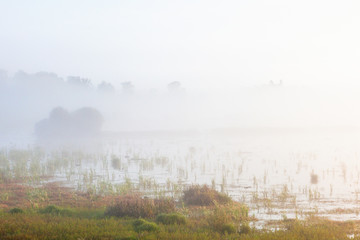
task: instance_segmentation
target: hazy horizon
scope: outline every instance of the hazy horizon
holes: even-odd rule
[[[358,46],[360,35],[356,29],[360,22],[358,11],[360,3],[356,1],[339,2],[335,1],[313,1],[291,2],[283,0],[269,1],[227,1],[223,2],[202,0],[174,2],[162,1],[117,1],[111,0],[106,2],[90,1],[72,1],[50,2],[42,0],[30,1],[16,0],[0,2],[0,35],[1,39],[0,50],[3,56],[0,60],[0,67],[13,73],[20,69],[29,72],[46,71],[55,72],[61,76],[78,75],[100,82],[107,81],[119,88],[122,81],[131,81],[141,89],[158,88],[172,81],[180,81],[190,89],[226,90],[245,86],[262,85],[271,80],[277,81],[281,79],[288,85],[302,86],[347,84],[360,87],[358,66],[360,62],[360,50]]]
[[[86,106],[97,109],[105,119],[102,131],[138,131],[257,127],[271,127],[360,126],[360,112],[356,107],[360,100],[360,74],[358,70],[360,63],[360,35],[356,29],[360,22],[359,2],[313,1],[291,2],[282,0],[270,1],[187,1],[176,2],[160,1],[84,1],[71,1],[51,2],[42,0],[28,1],[0,1],[0,53],[0,68],[8,72],[6,80],[0,85],[1,133],[17,131],[30,133],[38,121],[47,118],[53,108],[62,107],[71,112]],[[68,76],[79,76],[80,81],[91,81],[92,85],[86,90],[68,85]],[[112,94],[103,94],[96,90],[103,81],[113,87]],[[175,81],[175,93],[167,85]],[[124,92],[124,83],[128,84],[130,95]],[[24,73],[16,75],[21,69]]]

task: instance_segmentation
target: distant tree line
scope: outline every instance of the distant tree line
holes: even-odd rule
[[[45,89],[60,87],[75,87],[79,89],[94,89],[102,93],[115,93],[116,89],[110,82],[104,81],[95,86],[92,83],[91,79],[78,76],[69,76],[65,79],[52,72],[43,72],[45,71],[37,72],[32,74],[21,71],[16,72],[13,77],[9,77],[6,71],[0,69],[0,85],[5,84],[9,84],[14,83],[18,85],[26,88],[30,87],[34,87],[40,89]],[[180,93],[186,91],[182,87],[180,81],[171,81],[167,86],[168,91],[171,93]],[[126,94],[130,94],[134,93],[135,87],[131,81],[123,81],[121,84],[122,90],[121,88],[122,93]]]

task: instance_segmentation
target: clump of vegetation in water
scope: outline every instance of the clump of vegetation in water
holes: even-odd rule
[[[318,175],[314,173],[312,173],[311,176],[311,184],[318,184]]]
[[[175,211],[175,201],[170,198],[162,198],[154,199],[144,198],[138,195],[129,195],[125,196],[122,196],[117,199],[116,203],[108,207],[105,212],[105,216],[126,217],[131,217],[140,218],[138,217],[147,218],[152,218],[161,213],[169,213]]]
[[[207,211],[202,218],[205,220],[210,229],[222,233],[230,233],[237,232],[237,228],[240,224],[245,222],[248,218],[248,212],[247,207],[239,203],[233,202],[234,203],[229,203],[225,205],[216,204],[215,207],[210,207],[212,208]]]
[[[111,164],[114,169],[119,170],[121,169],[121,159],[118,157],[114,155],[113,155],[111,160]]]
[[[223,204],[230,203],[232,199],[228,196],[208,187],[207,185],[199,186],[200,185],[195,185],[190,187],[186,190],[185,189],[183,199],[185,203],[185,204],[189,205],[202,206],[210,206],[215,204],[216,203]]]

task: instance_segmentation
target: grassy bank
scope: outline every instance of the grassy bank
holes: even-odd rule
[[[167,223],[160,222],[155,219],[138,219],[126,217],[119,218],[115,217],[106,217],[103,210],[87,210],[68,209],[62,213],[43,213],[29,209],[22,213],[2,213],[0,217],[0,235],[2,240],[29,239],[72,239],[76,240],[83,239],[325,239],[351,239],[350,233],[356,232],[357,222],[349,222],[341,223],[322,220],[294,221],[283,222],[285,229],[273,231],[262,231],[248,228],[225,231],[220,231],[216,229],[205,219],[187,217],[186,222],[178,224],[177,222]],[[356,235],[354,239],[359,239]]]
[[[272,224],[277,229],[258,230],[248,224],[257,220],[248,216],[248,209],[246,205],[232,201],[230,197],[206,186],[192,186],[183,191],[183,195],[180,199],[176,199],[164,197],[152,198],[145,197],[138,192],[120,195],[97,195],[90,197],[88,193],[78,192],[53,184],[49,184],[39,188],[35,188],[20,184],[1,184],[2,196],[6,192],[6,197],[1,198],[0,219],[0,240],[31,239],[72,239],[76,240],[91,239],[220,239],[338,239],[358,239],[360,222],[333,222],[313,217],[303,221],[285,219]]]

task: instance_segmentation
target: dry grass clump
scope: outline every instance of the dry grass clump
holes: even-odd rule
[[[161,213],[169,213],[175,211],[175,200],[168,198],[162,198],[154,199],[144,198],[139,195],[125,195],[127,196],[122,196],[117,199],[116,203],[108,207],[105,212],[105,216],[126,217],[131,217],[140,218],[138,217],[147,218],[153,218],[157,215]]]
[[[185,203],[185,204],[189,205],[200,206],[211,206],[216,204],[214,203],[222,204],[226,204],[231,202],[232,201],[230,197],[215,190],[210,188],[206,185],[201,186],[199,185],[195,185],[190,187],[186,190],[185,189],[183,199]]]

